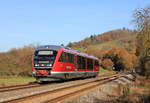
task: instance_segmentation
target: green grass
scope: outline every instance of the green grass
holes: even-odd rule
[[[100,48],[98,49],[100,49],[108,47],[108,48],[113,46],[117,46],[118,45],[117,42],[119,41],[115,40],[113,41],[111,41],[99,44],[93,46]]]
[[[114,71],[110,71],[101,67],[99,71],[99,76],[105,76],[103,75],[107,76],[105,75],[111,75],[115,73]]]
[[[132,50],[134,47],[135,49],[135,47],[134,43],[136,39],[136,35],[131,35],[123,38],[121,38],[117,40],[113,40],[101,43],[92,44],[88,45],[89,46],[87,47],[81,47],[75,48],[77,47],[71,48],[82,52],[86,52],[87,50],[88,47],[91,47],[92,47],[98,50],[107,50],[113,47],[117,47],[124,48],[128,50]],[[133,43],[128,43],[128,41],[131,42]]]
[[[109,71],[103,68],[101,68],[99,72],[101,73],[105,73]]]
[[[132,36],[127,36],[129,37],[122,38],[118,40],[114,40],[106,42],[103,43],[90,45],[91,46],[95,47],[93,48],[102,49],[100,50],[105,49],[103,50],[107,49],[108,49],[115,46],[118,47],[125,48],[127,43],[122,42],[128,40],[135,41],[136,39],[136,35],[130,35]],[[132,48],[134,48],[133,46]]]
[[[10,83],[8,84],[13,83],[26,83],[35,81],[35,78],[31,77],[0,77],[0,83],[7,83],[5,84]]]

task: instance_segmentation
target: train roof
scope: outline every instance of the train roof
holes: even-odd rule
[[[71,53],[75,53],[75,54],[87,57],[94,59],[98,59],[98,58],[92,55],[87,54],[76,50],[71,49],[67,47],[54,45],[44,45],[37,47],[36,51],[37,50],[44,50],[42,49],[47,50],[53,50],[57,51],[61,49],[61,48]]]
[[[62,46],[50,45],[40,45],[42,46],[38,46],[36,50],[42,50],[44,49],[47,50],[45,49],[49,50],[49,49],[58,51],[60,48],[65,48]]]

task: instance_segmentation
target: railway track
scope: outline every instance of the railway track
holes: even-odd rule
[[[43,92],[35,94],[29,95],[24,97],[8,100],[3,102],[6,103],[20,103],[18,102],[27,103],[39,103],[37,102],[44,103],[54,103],[62,101],[69,98],[72,98],[78,95],[86,92],[92,89],[93,89],[98,86],[109,82],[113,80],[117,79],[126,75],[128,74],[117,74],[107,77],[99,78],[95,78],[91,80],[77,84],[73,84],[70,86],[62,87],[51,90],[50,90]]]
[[[32,84],[27,84],[17,85],[4,87],[0,87],[0,92],[4,92],[17,90],[22,89],[30,88],[42,86],[40,84],[36,83],[30,83]],[[103,76],[98,76],[101,77]],[[42,83],[42,85],[43,85],[43,84]],[[46,84],[45,83],[45,85],[46,85]]]
[[[33,83],[35,84],[30,84],[18,85],[12,86],[2,87],[0,88],[0,92],[4,92],[16,90],[28,88],[37,87],[41,85],[39,84]]]

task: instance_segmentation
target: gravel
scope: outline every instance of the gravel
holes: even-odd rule
[[[82,82],[91,80],[94,78],[90,78],[90,79],[77,80],[65,82],[63,83],[64,82],[60,83],[61,82],[57,83],[53,83],[48,85],[43,85],[39,87],[28,88],[24,89],[17,90],[5,92],[1,92],[0,95],[0,102],[8,101],[9,100],[18,98],[25,97],[29,95],[31,95],[44,92],[60,88],[66,87],[80,83],[82,83]]]
[[[112,99],[113,100],[119,96],[122,95],[123,87],[122,89],[123,85],[130,83],[132,83],[132,80],[135,78],[131,75],[127,75],[126,77],[122,77],[118,79],[108,83],[101,85],[92,91],[88,93],[73,99],[64,101],[64,103],[112,103]]]

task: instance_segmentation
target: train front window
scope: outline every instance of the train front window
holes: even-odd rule
[[[34,57],[34,66],[38,68],[47,67],[52,67],[54,63],[57,53],[57,51],[51,50],[37,50],[36,52],[35,50]]]

